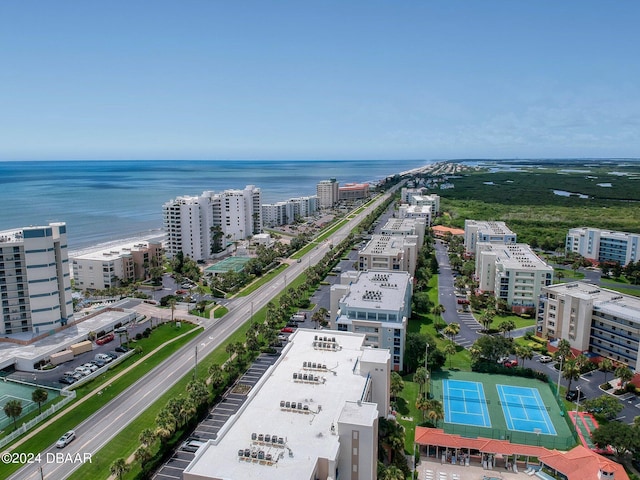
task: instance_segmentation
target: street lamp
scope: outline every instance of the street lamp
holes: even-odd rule
[[[430,388],[430,383],[429,385],[430,380],[430,376],[428,368],[428,350],[430,345],[426,342],[425,355],[425,367],[426,375],[425,382],[428,391],[426,396],[427,400],[429,398]]]
[[[578,386],[576,386],[577,395],[576,402],[576,407],[575,411],[577,415],[578,412],[579,410],[579,403],[580,399],[581,387],[579,384]]]
[[[560,363],[558,376],[557,389],[557,397],[559,401],[560,395],[560,386],[562,371],[563,360],[563,356],[561,354],[560,359]]]

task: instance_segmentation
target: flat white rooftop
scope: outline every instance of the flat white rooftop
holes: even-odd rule
[[[477,245],[478,253],[489,252],[495,252],[496,256],[496,262],[501,264],[508,269],[533,270],[542,270],[552,272],[554,269],[536,255],[527,244],[495,244],[482,242]]]
[[[640,324],[640,298],[620,293],[613,290],[602,288],[596,285],[585,282],[570,282],[546,287],[546,290],[551,291],[560,295],[568,295],[585,300],[592,300],[594,309],[599,310],[632,320]]]
[[[133,251],[137,251],[145,249],[149,247],[149,241],[139,241],[135,242],[128,242],[120,244],[113,244],[105,247],[98,250],[90,251],[77,255],[70,255],[73,259],[94,260],[105,261],[120,258],[124,256],[130,255]],[[152,242],[150,243],[160,243],[162,242]]]
[[[366,244],[364,248],[359,251],[359,254],[366,255],[389,255],[394,256],[404,252],[404,238],[393,235],[381,235],[377,234],[372,236],[372,239]]]
[[[220,432],[217,440],[209,442],[198,450],[194,459],[184,472],[184,478],[249,479],[273,480],[280,479],[308,479],[312,477],[318,458],[336,459],[339,451],[338,423],[340,419],[364,423],[379,416],[375,404],[360,402],[366,383],[366,372],[361,374],[357,360],[364,355],[375,355],[368,349],[363,349],[364,335],[334,331],[298,329],[291,337],[278,362],[267,371],[258,384],[249,393],[249,397],[238,414],[230,419]],[[261,450],[273,459],[272,463],[240,459],[238,452],[246,449]],[[252,434],[282,438],[283,444],[252,441]],[[337,345],[338,349],[328,348],[314,348],[313,343],[317,336],[321,339],[327,337],[330,341],[321,341],[320,345]],[[281,407],[281,402],[296,403],[296,409]],[[307,375],[307,380],[294,380],[294,375]],[[388,355],[386,350],[379,353]]]
[[[407,289],[411,280],[411,276],[407,272],[401,271],[394,272],[388,271],[364,271],[359,273],[356,280],[350,285],[349,292],[342,298],[341,303],[353,308],[362,309],[379,309],[382,311],[388,311],[403,312],[405,308],[404,302],[405,302]]]
[[[499,221],[485,221],[469,220],[465,220],[465,228],[469,226],[473,226],[477,227],[477,230],[487,234],[498,235],[508,235],[515,234],[506,226],[505,222]]]

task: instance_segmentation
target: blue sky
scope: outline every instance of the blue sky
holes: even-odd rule
[[[0,2],[0,159],[335,159],[390,158],[442,159],[457,158],[640,157],[640,28],[640,2],[476,0],[213,1],[22,1]]]

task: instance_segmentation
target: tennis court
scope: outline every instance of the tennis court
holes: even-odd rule
[[[443,392],[445,407],[445,422],[452,423],[485,427],[490,427],[491,423],[487,406],[487,402],[482,383],[476,382],[457,380],[443,380]]]
[[[506,440],[517,443],[546,447],[552,449],[567,450],[576,444],[578,436],[573,425],[568,418],[562,404],[556,397],[553,382],[507,375],[443,370],[432,374],[431,395],[442,402],[444,411],[443,428],[445,432],[473,438],[478,437]]]
[[[498,384],[496,386],[506,423],[509,430],[550,435],[557,435],[556,431],[551,420],[537,388],[515,386]]]
[[[240,272],[244,266],[252,257],[237,256],[233,256],[225,259],[205,269],[205,273],[214,275],[224,273],[231,271]]]

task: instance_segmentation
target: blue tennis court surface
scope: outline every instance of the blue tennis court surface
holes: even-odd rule
[[[487,401],[484,392],[482,383],[476,382],[456,380],[443,380],[443,395],[445,414],[445,422],[466,425],[470,425],[484,427],[490,427],[491,423],[487,406]]]
[[[510,430],[551,435],[557,435],[556,431],[551,420],[537,388],[523,387],[503,385],[496,385],[507,426]]]

